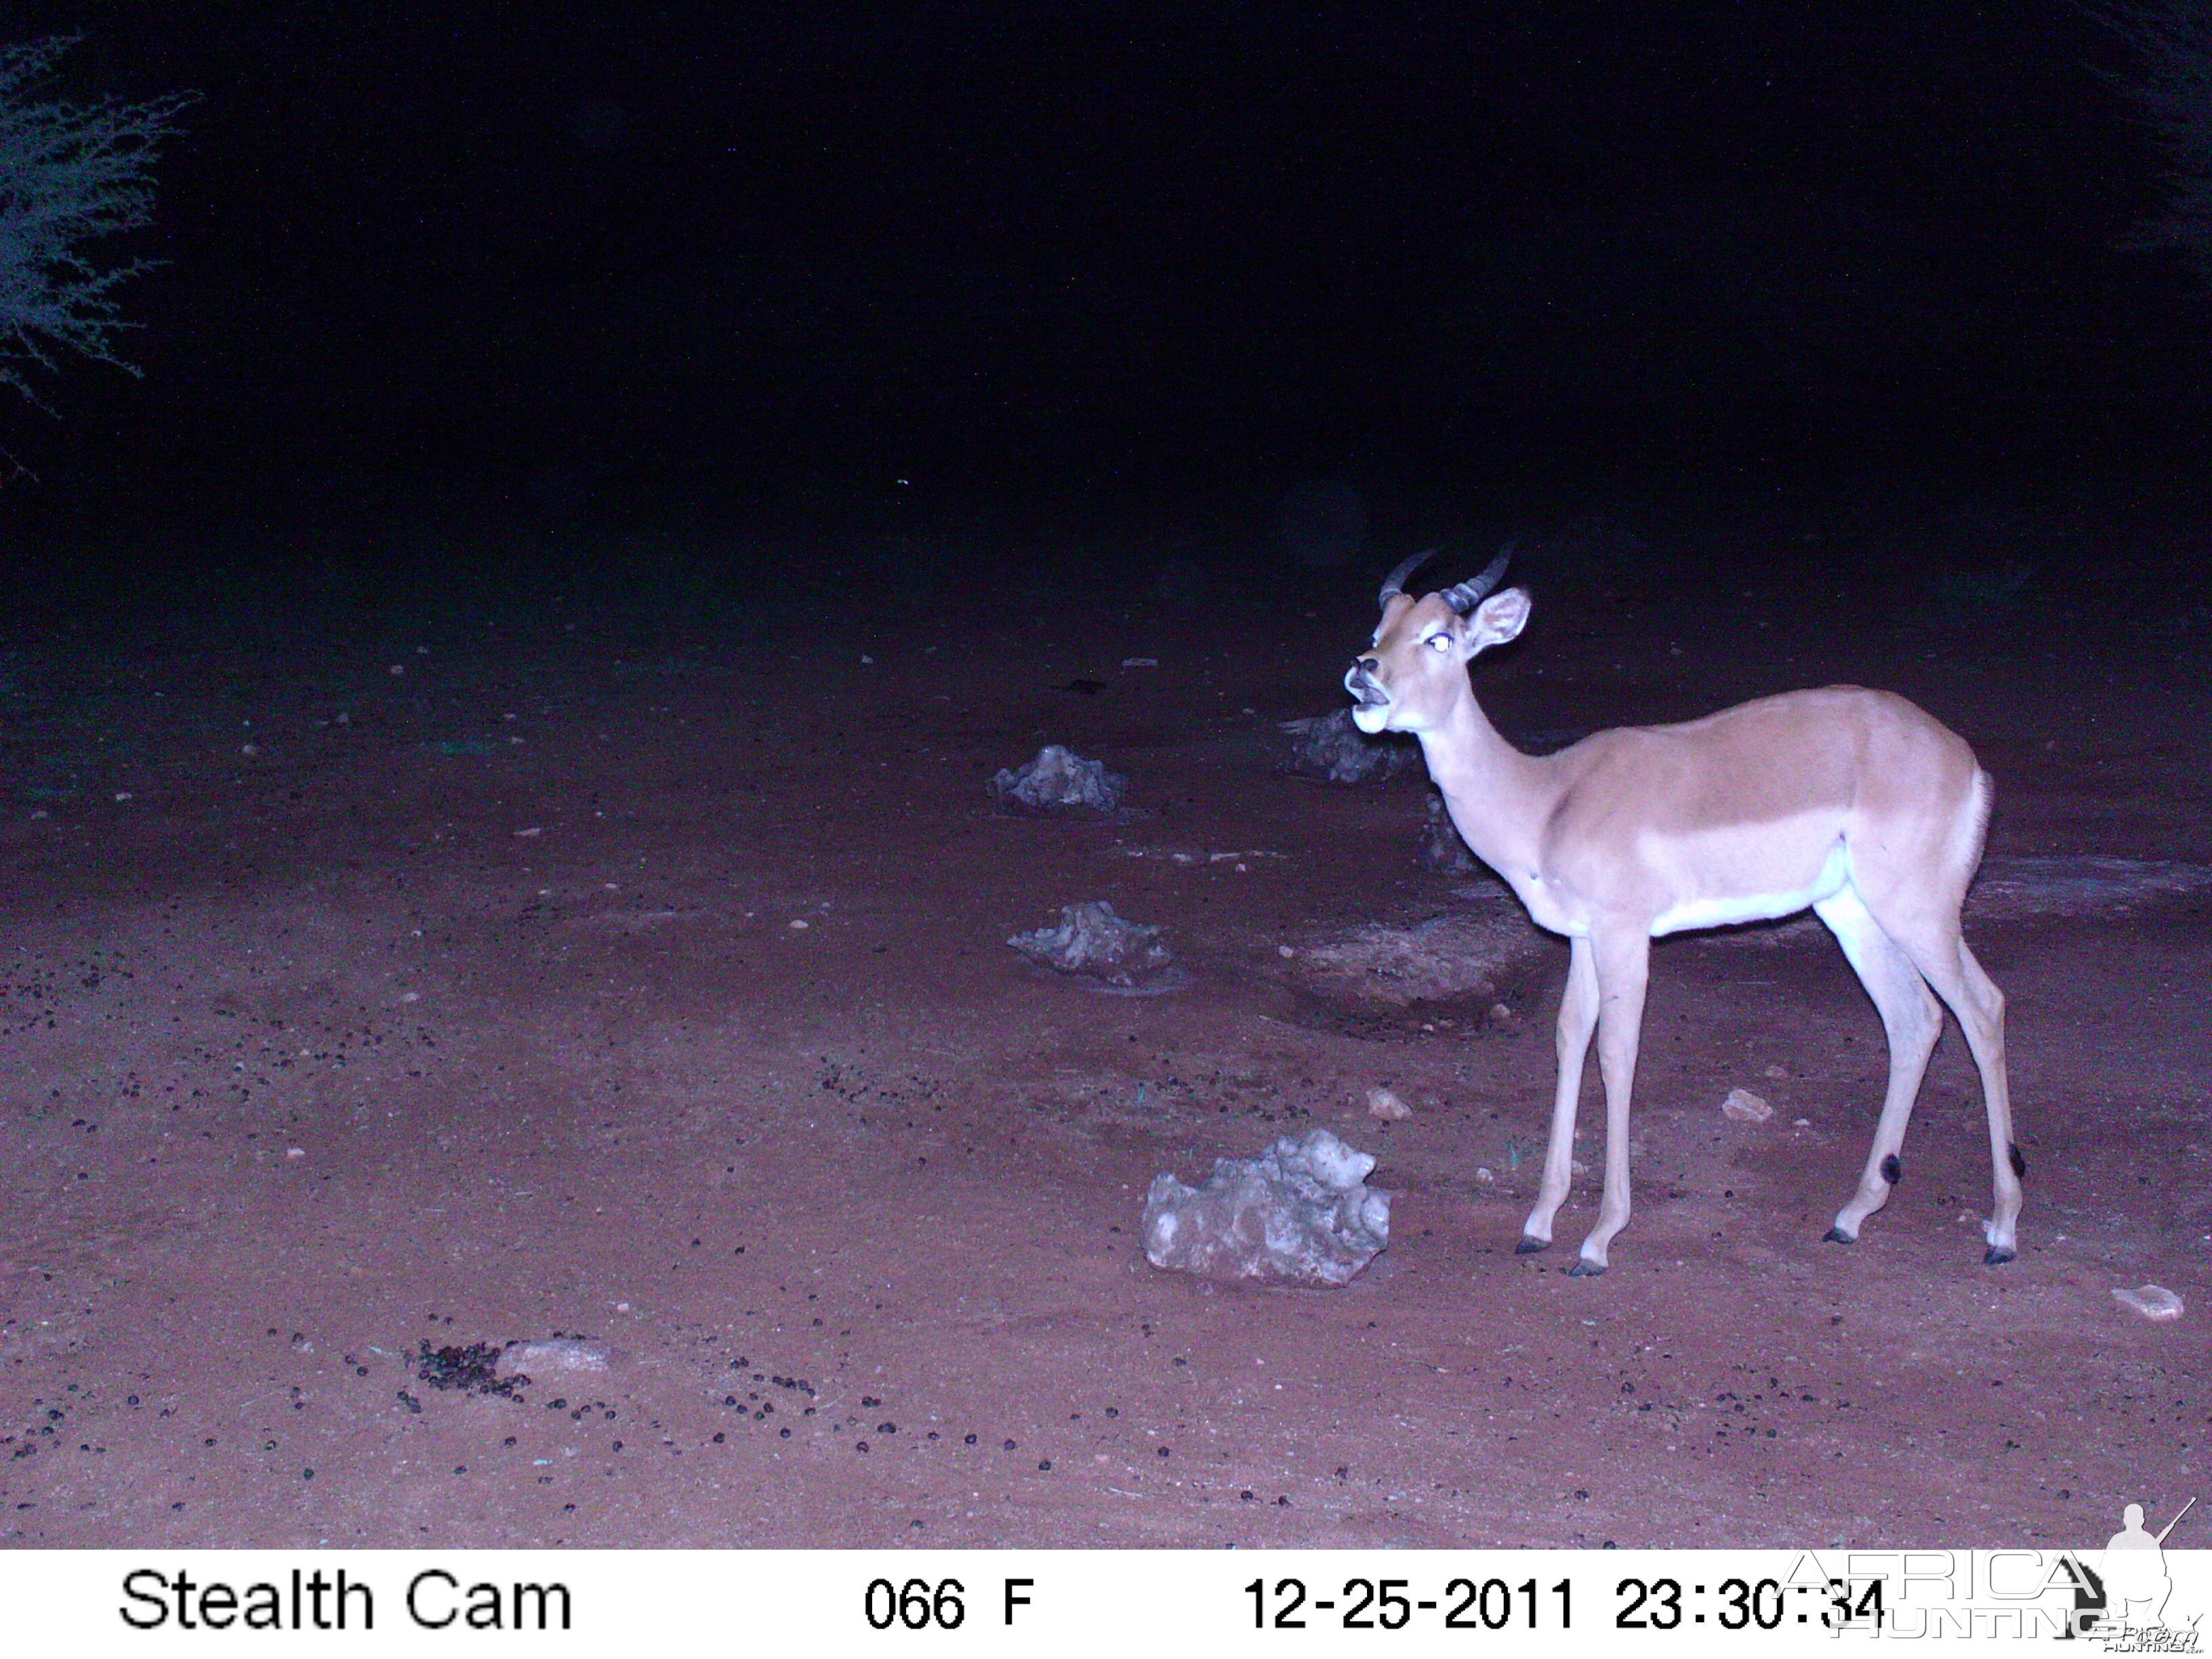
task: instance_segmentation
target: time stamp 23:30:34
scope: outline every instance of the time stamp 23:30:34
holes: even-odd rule
[[[1302,1579],[1285,1577],[1272,1583],[1256,1578],[1243,1588],[1252,1601],[1254,1627],[1290,1629],[1333,1622],[1346,1629],[1402,1630],[1424,1615],[1435,1614],[1444,1629],[1498,1630],[1572,1629],[1572,1586],[1565,1578],[1541,1589],[1534,1577],[1515,1585],[1501,1578],[1453,1577],[1438,1597],[1415,1599],[1408,1580],[1352,1577],[1334,1597],[1314,1596]],[[1671,1631],[1686,1626],[1771,1632],[1787,1626],[1820,1625],[1827,1628],[1880,1627],[1883,1618],[1882,1581],[1830,1579],[1820,1584],[1731,1577],[1711,1585],[1668,1577],[1624,1577],[1615,1585],[1614,1628]]]

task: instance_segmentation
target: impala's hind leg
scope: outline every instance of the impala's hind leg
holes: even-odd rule
[[[1589,1042],[1597,1021],[1599,997],[1595,957],[1589,940],[1580,937],[1571,939],[1571,965],[1558,1022],[1556,1038],[1557,1074],[1554,1106],[1545,1164],[1537,1200],[1527,1220],[1516,1251],[1524,1254],[1545,1249],[1552,1241],[1553,1219],[1571,1186],[1572,1144],[1581,1085]]]
[[[1942,1031],[1942,1008],[1908,953],[1886,933],[1851,887],[1814,907],[1836,938],[1881,1016],[1887,1036],[1890,1060],[1888,1085],[1873,1142],[1856,1192],[1838,1213],[1826,1238],[1832,1242],[1853,1243],[1865,1218],[1885,1205],[1901,1171],[1901,1144],[1925,1070]]]
[[[1948,929],[1929,931],[1936,935],[1923,944],[1906,937],[1899,941],[1911,954],[1915,964],[1958,1018],[1981,1076],[1993,1167],[1993,1213],[1984,1230],[1987,1243],[1984,1262],[1993,1266],[2013,1260],[2016,1254],[2016,1222],[2023,1198],[2021,1179],[2026,1165],[2014,1140],[2010,1109],[2004,1029],[2005,1000],[1958,934],[1955,920]]]

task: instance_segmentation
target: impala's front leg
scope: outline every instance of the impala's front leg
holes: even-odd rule
[[[1572,1144],[1581,1085],[1589,1045],[1598,1018],[1598,982],[1590,941],[1577,936],[1571,940],[1571,967],[1558,1021],[1556,1046],[1558,1065],[1555,1099],[1546,1161],[1538,1200],[1527,1221],[1516,1253],[1542,1251],[1551,1243],[1554,1214],[1568,1194],[1571,1181]]]
[[[1640,929],[1611,931],[1593,941],[1598,999],[1598,1041],[1600,1068],[1607,1098],[1607,1148],[1602,1197],[1598,1221],[1581,1247],[1578,1260],[1568,1271],[1573,1276],[1592,1276],[1607,1271],[1609,1241],[1627,1224],[1631,1212],[1630,1160],[1630,1106],[1648,976],[1649,934]]]

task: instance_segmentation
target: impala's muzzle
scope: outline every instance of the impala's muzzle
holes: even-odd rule
[[[1371,678],[1372,671],[1380,665],[1372,656],[1356,659],[1343,679],[1345,687],[1358,706],[1364,708],[1384,706],[1390,701],[1389,696]]]

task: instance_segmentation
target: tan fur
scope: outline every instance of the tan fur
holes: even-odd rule
[[[1958,1016],[1982,1075],[1996,1179],[1987,1260],[2010,1260],[2021,1194],[2014,1158],[2003,1036],[2003,1000],[1962,941],[1959,915],[1980,854],[1991,787],[1966,743],[1915,705],[1895,695],[1843,685],[1762,698],[1681,725],[1607,730],[1546,757],[1519,754],[1491,726],[1473,694],[1467,665],[1480,651],[1517,636],[1530,608],[1526,592],[1510,588],[1460,618],[1440,596],[1388,598],[1373,644],[1346,677],[1361,729],[1414,733],[1455,825],[1472,849],[1515,890],[1536,922],[1571,939],[1570,975],[1558,1025],[1559,1073],[1545,1174],[1522,1248],[1543,1249],[1568,1188],[1579,1079],[1594,1030],[1607,1098],[1607,1150],[1601,1213],[1572,1272],[1603,1272],[1610,1241],[1629,1221],[1628,1113],[1653,935],[1814,908],[1835,934],[1881,1013],[1892,1049],[1889,1088],[1861,1184],[1829,1235],[1847,1243],[1890,1194],[1883,1164],[1896,1155],[1942,1015],[1930,987]]]

